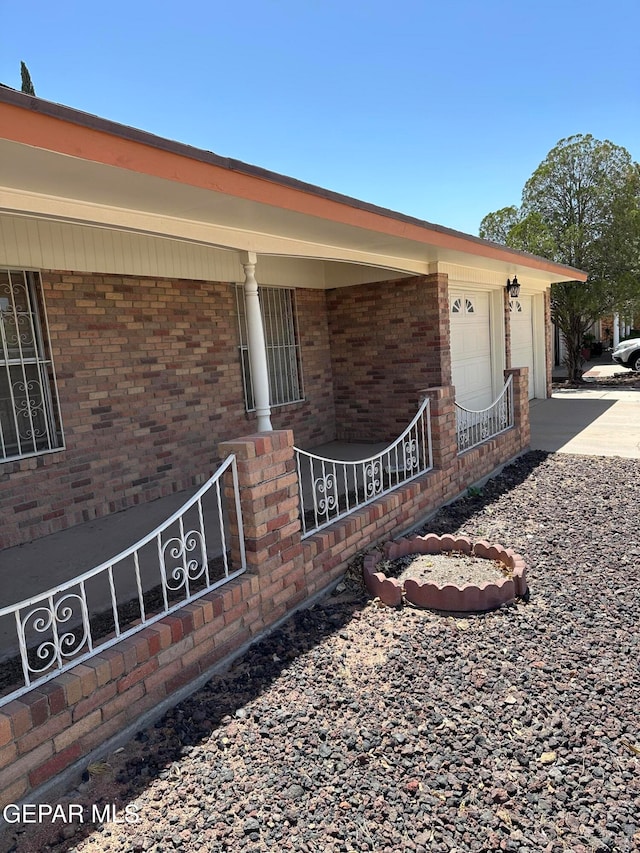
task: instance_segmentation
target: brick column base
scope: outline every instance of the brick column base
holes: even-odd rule
[[[452,466],[457,455],[456,417],[455,410],[455,388],[450,385],[425,389],[422,395],[430,398],[431,439],[434,469],[447,470]]]
[[[528,386],[528,367],[521,367],[519,368],[510,368],[504,371],[505,382],[509,375],[513,376],[514,425],[520,436],[520,451],[530,446],[530,428],[529,409]]]
[[[266,624],[278,616],[276,611],[284,612],[306,598],[299,506],[298,479],[294,456],[293,433],[290,429],[249,435],[219,444],[220,457],[224,458],[232,452],[236,456],[247,565],[248,571],[260,576],[261,611]],[[238,529],[236,524],[231,524],[232,555],[239,553]],[[228,506],[233,506],[232,485],[229,479],[225,484]]]

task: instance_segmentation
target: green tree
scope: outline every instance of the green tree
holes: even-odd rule
[[[601,142],[588,135],[576,135],[559,141],[525,184],[520,208],[506,208],[487,215],[480,224],[480,236],[587,271],[589,278],[585,285],[576,281],[552,285],[552,316],[564,339],[566,347],[566,361],[571,381],[581,379],[583,360],[581,354],[583,337],[591,325],[602,315],[617,310],[628,311],[631,305],[640,304],[640,168],[625,149],[607,141]]]
[[[508,244],[512,229],[520,222],[520,213],[518,208],[514,206],[509,206],[498,210],[485,216],[480,225],[479,234],[480,237],[504,245]]]
[[[21,60],[21,91],[24,93],[35,96],[35,90],[31,78],[29,71],[25,63]]]

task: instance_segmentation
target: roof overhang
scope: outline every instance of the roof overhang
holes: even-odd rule
[[[403,274],[425,274],[441,267],[479,268],[492,275],[525,277],[539,287],[556,281],[587,280],[584,272],[419,220],[251,166],[117,124],[5,88],[0,88],[0,213],[144,235],[237,251],[250,251],[263,255],[316,259],[391,270]]]

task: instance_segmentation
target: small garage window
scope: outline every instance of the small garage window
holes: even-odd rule
[[[455,298],[451,304],[451,314],[457,314],[463,313],[470,314],[475,313],[475,307],[472,299],[465,297],[463,302],[462,298]]]

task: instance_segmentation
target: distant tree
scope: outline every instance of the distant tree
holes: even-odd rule
[[[511,232],[514,227],[520,220],[520,213],[518,208],[514,206],[509,206],[498,210],[485,216],[480,225],[479,234],[481,238],[505,245],[508,244]]]
[[[617,310],[628,312],[630,305],[640,304],[640,169],[624,148],[594,139],[591,135],[576,135],[560,141],[549,153],[524,186],[521,208],[505,208],[485,216],[480,227],[480,236],[584,270],[590,275],[585,285],[576,281],[552,285],[552,316],[566,344],[566,362],[571,380],[578,381],[582,375],[582,341],[589,327],[602,315]]]
[[[21,87],[21,91],[24,93],[35,96],[35,90],[31,78],[29,71],[25,63],[22,60],[21,65],[21,78],[22,82]]]

